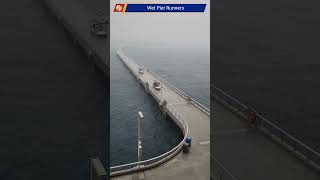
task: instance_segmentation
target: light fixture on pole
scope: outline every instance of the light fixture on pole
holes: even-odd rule
[[[138,114],[138,166],[140,166],[140,164],[139,164],[141,160],[142,150],[142,144],[141,137],[142,139],[141,132],[141,127],[140,120],[144,117],[141,111],[139,111]]]

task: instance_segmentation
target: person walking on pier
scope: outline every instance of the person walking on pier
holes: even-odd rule
[[[248,114],[248,117],[250,124],[255,126],[256,124],[256,119],[257,117],[256,112],[252,111],[251,110]]]

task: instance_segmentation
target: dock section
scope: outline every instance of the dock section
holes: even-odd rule
[[[109,43],[109,34],[108,28],[106,28],[108,36],[102,37],[97,36],[92,33],[92,25],[95,21],[104,18],[102,17],[98,17],[92,12],[83,4],[77,0],[66,0],[68,1],[60,0],[44,0],[45,5],[56,19],[60,22],[73,40],[74,43],[80,45],[88,56],[90,60],[93,60],[94,64],[109,76],[109,50],[110,52]]]
[[[211,167],[213,168],[212,173],[216,179],[227,180],[231,179],[260,180],[280,179],[301,180],[315,180],[320,179],[319,169],[317,163],[319,163],[319,154],[270,122],[258,114],[255,123],[249,123],[246,113],[250,112],[255,110],[242,104],[237,100],[216,87],[211,87],[213,100],[211,101],[213,113],[215,114],[214,120],[212,126],[211,140],[213,148],[212,151],[212,158],[216,158],[220,162],[212,161]]]
[[[165,179],[202,180],[206,180],[210,179],[210,111],[199,103],[186,95],[175,87],[164,80],[149,69],[145,69],[143,74],[138,74],[138,69],[139,65],[125,55],[123,51],[119,50],[117,54],[125,65],[159,104],[160,108],[165,109],[166,114],[170,116],[177,124],[181,129],[185,136],[188,135],[192,137],[192,144],[189,153],[184,153],[180,151],[182,146],[178,145],[176,153],[172,152],[173,156],[169,157],[167,155],[154,158],[151,159],[152,163],[150,164],[157,164],[154,166],[146,165],[153,168],[143,169],[139,172],[138,163],[132,163],[115,167],[111,167],[111,175],[113,180],[120,180],[131,179],[137,177],[141,177],[141,172],[144,179],[148,179],[161,180]],[[155,90],[152,86],[154,80],[160,81],[162,86],[161,90]],[[129,174],[118,176],[117,172],[126,171],[132,169]],[[144,163],[139,165],[145,167]]]

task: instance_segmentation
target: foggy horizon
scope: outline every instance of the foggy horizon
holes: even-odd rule
[[[134,43],[168,44],[174,46],[176,45],[186,47],[210,47],[210,1],[206,0],[197,1],[193,0],[178,0],[173,2],[176,4],[184,4],[188,3],[201,4],[207,4],[206,8],[204,13],[114,13],[113,10],[116,3],[123,3],[119,1],[111,2],[110,11],[111,11],[110,22],[112,25],[110,28],[111,40],[110,38],[111,46],[118,43],[130,43],[130,44]],[[130,0],[126,3],[156,3],[146,0],[139,1],[135,0]],[[158,0],[157,3],[169,3],[168,1]]]

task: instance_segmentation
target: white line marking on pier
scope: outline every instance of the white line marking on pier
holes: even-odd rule
[[[189,103],[183,102],[181,103],[171,103],[168,105],[184,105]]]
[[[202,141],[198,144],[202,145],[205,145],[210,144],[210,140],[206,141]]]
[[[246,133],[253,128],[246,128],[244,129],[240,129],[228,130],[224,130],[216,131],[212,134],[215,135],[222,135],[235,134],[242,133]]]

